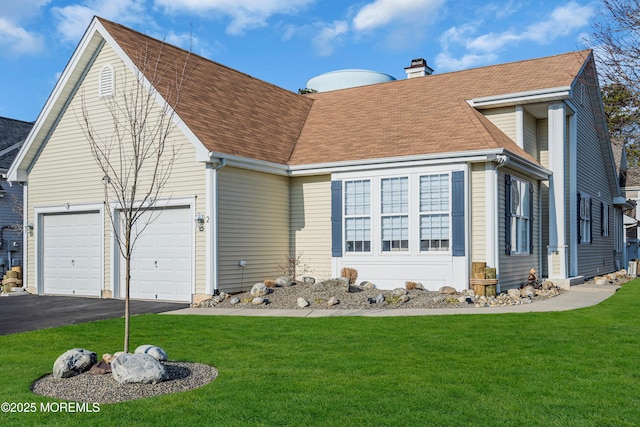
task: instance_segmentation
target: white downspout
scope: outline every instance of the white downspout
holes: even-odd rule
[[[207,197],[206,200],[206,215],[209,220],[209,227],[206,234],[206,282],[205,291],[207,295],[212,295],[215,289],[218,289],[218,192],[218,170],[226,166],[226,159],[222,158],[216,163],[207,163],[206,188]]]
[[[499,221],[505,217],[497,214],[500,210],[499,201],[499,169],[506,165],[509,161],[509,156],[502,154],[498,154],[492,162],[493,168],[493,173],[489,183],[490,187],[490,199],[487,200],[493,200],[493,210],[487,210],[486,215],[492,215],[493,219],[492,223],[487,225],[491,226],[487,231],[487,240],[491,241],[493,246],[492,250],[486,253],[492,257],[487,259],[488,263],[496,269],[498,280],[499,278],[500,243],[499,234]],[[498,283],[496,291],[500,293],[499,284]]]

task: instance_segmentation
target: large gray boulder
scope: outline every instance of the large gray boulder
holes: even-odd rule
[[[54,363],[52,374],[54,378],[66,378],[74,376],[89,370],[97,361],[97,353],[81,348],[75,348],[67,351],[58,357]]]
[[[166,351],[162,348],[157,346],[151,345],[141,345],[135,349],[134,354],[148,354],[155,358],[156,360],[161,361],[167,361],[168,357]]]
[[[250,295],[254,297],[262,297],[268,294],[269,292],[269,288],[263,283],[258,283],[254,284],[250,292]]]
[[[122,384],[127,383],[134,383],[155,384],[166,379],[166,371],[164,366],[152,356],[144,353],[134,354],[127,354],[125,353],[114,359],[111,365],[113,379]]]

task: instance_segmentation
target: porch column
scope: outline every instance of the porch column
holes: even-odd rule
[[[549,180],[549,210],[548,214],[549,224],[549,243],[547,255],[548,259],[548,271],[550,279],[568,279],[568,264],[566,234],[566,211],[565,178],[566,120],[566,107],[564,103],[549,104],[548,111],[548,138],[549,168],[553,172]]]

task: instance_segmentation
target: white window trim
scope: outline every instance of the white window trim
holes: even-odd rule
[[[509,236],[511,244],[511,255],[530,255],[531,236],[530,227],[532,226],[530,214],[531,206],[529,208],[525,213],[524,209],[521,215],[511,211],[510,216],[513,221],[513,218],[526,220],[527,227],[526,228],[526,243],[523,250],[519,250],[518,239],[518,228],[512,224],[510,231],[511,235]],[[513,175],[511,175],[511,191],[513,192],[514,185],[520,189],[520,185],[524,185],[527,191],[525,198],[528,204],[532,188],[531,183],[528,181]],[[513,198],[511,195],[511,204],[513,207]]]
[[[387,171],[379,171],[366,174],[358,173],[341,174],[335,177],[343,182],[343,188],[346,188],[346,182],[368,180],[370,184],[370,248],[369,252],[346,251],[346,218],[363,217],[363,215],[346,215],[346,191],[343,191],[343,222],[342,226],[343,256],[349,258],[368,256],[397,257],[409,256],[434,258],[443,256],[450,257],[452,252],[451,205],[451,172],[462,169],[454,168],[436,168],[428,170],[421,168],[413,168],[394,174]],[[447,213],[449,221],[449,248],[445,251],[420,251],[421,240],[420,231],[420,218],[425,213],[420,211],[420,178],[424,176],[439,175],[448,175],[449,189],[449,204]],[[381,193],[382,180],[388,178],[409,177],[409,210],[406,214],[409,218],[409,251],[382,251],[382,216],[389,216],[406,215],[404,214],[382,214]]]
[[[344,180],[343,209],[342,213],[343,217],[342,231],[343,235],[343,243],[344,247],[343,252],[345,254],[370,254],[373,250],[373,243],[374,239],[373,235],[372,204],[372,180],[369,178],[359,178],[351,179]],[[346,235],[347,219],[358,219],[360,218],[369,218],[369,250],[355,251],[347,251],[347,237]],[[347,214],[347,183],[358,182],[368,182],[369,190],[369,214]]]

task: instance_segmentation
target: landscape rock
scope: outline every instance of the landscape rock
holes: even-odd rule
[[[443,286],[439,289],[439,293],[443,295],[454,295],[457,293],[456,289],[450,286]]]
[[[529,298],[535,296],[535,289],[533,286],[529,285],[527,285],[520,290],[520,297],[525,298]]]
[[[316,279],[312,277],[306,276],[302,278],[302,280],[303,284],[310,285],[312,285],[316,283]]]
[[[89,369],[88,373],[92,375],[103,375],[112,372],[111,365],[103,360],[100,360]]]
[[[252,305],[260,305],[264,304],[265,300],[264,298],[260,297],[256,297],[252,299],[251,302]]]
[[[349,291],[349,281],[345,278],[334,278],[315,283],[311,286],[314,292],[329,292],[337,290],[345,291]]]
[[[101,359],[103,361],[106,363],[110,364],[115,357],[115,356],[109,353],[104,353]]]
[[[555,286],[552,281],[546,280],[541,284],[542,289],[545,290],[549,290],[555,287]]]
[[[363,282],[359,285],[365,290],[369,290],[376,289],[376,285],[370,282],[364,281],[366,282]]]
[[[166,371],[163,365],[151,355],[143,353],[137,354],[123,354],[114,359],[111,365],[113,379],[122,384],[129,383],[155,384],[162,381],[166,378]]]
[[[97,353],[81,348],[75,348],[67,351],[58,357],[54,363],[52,374],[54,378],[68,378],[77,375],[86,371],[97,362]]]
[[[240,299],[237,297],[232,297],[229,302],[230,302],[231,305],[235,305],[239,303],[240,303]]]
[[[510,297],[514,297],[515,298],[520,297],[521,293],[521,290],[516,288],[511,288],[513,289],[508,289],[508,291],[507,292]]]
[[[161,361],[167,361],[168,359],[166,351],[162,348],[157,346],[151,345],[141,345],[135,349],[134,354],[142,354],[140,353],[148,354],[155,358],[156,360]]]
[[[383,294],[381,293],[379,294],[378,294],[375,300],[376,305],[377,304],[380,304],[384,302],[385,300],[385,298]]]
[[[301,297],[299,297],[296,302],[297,302],[298,307],[303,308],[308,307],[310,304],[307,300]]]
[[[339,300],[335,297],[332,297],[328,300],[327,305],[329,307],[331,307],[336,305],[339,304]]]
[[[401,297],[399,296],[407,295],[408,292],[407,289],[401,288],[396,288],[390,293],[394,296]]]
[[[269,289],[265,284],[260,282],[253,285],[250,292],[251,296],[256,297],[261,297],[266,295],[269,293]]]
[[[292,285],[292,283],[291,278],[290,278],[286,276],[282,276],[275,279],[276,285],[276,286],[283,287],[287,287]]]

